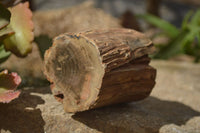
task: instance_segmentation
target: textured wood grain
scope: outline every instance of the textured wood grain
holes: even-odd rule
[[[136,31],[127,29],[123,29],[100,30],[95,30],[79,33],[69,33],[63,34],[55,38],[53,45],[45,54],[45,73],[48,79],[53,83],[52,91],[56,98],[64,104],[64,109],[68,112],[73,112],[82,111],[93,108],[124,102],[128,102],[143,99],[149,95],[155,83],[155,79],[156,71],[152,67],[148,66],[150,60],[147,55],[153,52],[153,44],[146,36]]]

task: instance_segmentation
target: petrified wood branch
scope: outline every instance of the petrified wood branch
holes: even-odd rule
[[[135,101],[143,99],[149,95],[155,83],[156,70],[148,65],[150,61],[148,54],[152,53],[154,48],[152,42],[144,35],[136,31],[127,29],[111,29],[109,30],[96,30],[80,33],[69,33],[63,34],[55,38],[53,45],[45,54],[45,73],[47,77],[53,84],[51,88],[55,97],[64,104],[65,111],[72,112],[82,111],[107,105],[125,102]]]

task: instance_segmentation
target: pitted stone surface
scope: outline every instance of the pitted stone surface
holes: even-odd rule
[[[164,133],[200,133],[200,89],[199,85],[200,71],[200,65],[198,64],[163,61],[152,61],[151,65],[157,68],[158,73],[157,76],[156,85],[150,97],[142,101],[132,103],[106,107],[74,114],[69,114],[64,112],[62,105],[55,100],[50,91],[49,87],[37,88],[24,88],[22,95],[19,98],[8,104],[0,104],[1,111],[0,112],[0,129],[1,133],[45,133],[53,133],[57,132],[62,133],[100,133],[98,132],[109,133],[115,132],[122,133],[153,133],[157,132]]]

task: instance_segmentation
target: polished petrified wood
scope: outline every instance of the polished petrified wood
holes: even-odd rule
[[[66,112],[76,112],[119,103],[141,100],[147,97],[150,93],[155,84],[156,70],[147,64],[151,61],[147,54],[151,54],[154,50],[152,42],[143,34],[133,30],[118,28],[120,29],[100,30],[95,30],[79,33],[66,33],[59,36],[54,39],[53,45],[45,54],[45,75],[52,84],[51,88],[54,95],[57,99],[63,103]]]

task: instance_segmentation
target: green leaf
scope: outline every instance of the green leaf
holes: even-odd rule
[[[197,10],[197,11],[194,15],[191,20],[190,25],[194,25],[199,26],[200,24],[200,10]]]
[[[200,61],[200,49],[196,49],[198,50],[195,50],[195,61],[193,62],[197,62],[196,63]]]
[[[10,52],[6,52],[3,45],[1,45],[0,48],[0,63],[4,62],[7,58],[8,59],[11,54]]]
[[[161,19],[160,18],[150,14],[147,14],[143,15],[137,15],[137,17],[144,19],[144,20],[153,25],[163,30],[169,37],[174,38],[179,34],[179,30],[174,26],[168,22]]]
[[[183,38],[181,42],[180,42],[182,47],[182,51],[184,51],[184,53],[189,54],[193,54],[194,52],[193,48],[192,47],[192,43],[194,43],[194,41],[198,33],[198,29],[194,30],[190,30],[190,32],[188,32],[184,38]]]
[[[4,70],[4,71],[0,73],[0,102],[7,103],[14,99],[18,97],[20,93],[20,91],[16,91],[17,86],[21,83],[21,78],[17,75],[18,74],[13,72],[9,74],[7,70]]]
[[[41,57],[44,58],[44,54],[47,49],[49,49],[49,48],[52,44],[52,38],[51,38],[47,35],[41,35],[36,37],[35,37],[34,41],[36,42],[40,51]]]
[[[7,27],[6,27],[0,30],[0,42],[2,42],[5,38],[10,36],[10,35],[14,34],[14,32],[11,28]]]
[[[11,14],[10,11],[1,4],[0,5],[0,29],[1,29],[8,25],[10,21]]]
[[[184,18],[184,19],[182,23],[182,28],[183,30],[187,29],[187,26],[189,22],[189,20],[191,17],[193,13],[193,11],[189,11]]]
[[[183,53],[182,49],[181,44],[182,39],[187,35],[187,32],[183,31],[185,32],[182,32],[175,38],[170,41],[171,42],[166,45],[160,48],[159,52],[154,56],[154,58],[167,59],[173,56]]]
[[[200,32],[198,32],[197,37],[197,45],[200,50]]]
[[[16,55],[20,57],[23,57],[30,53],[32,49],[32,42],[34,37],[33,34],[33,29],[32,14],[31,10],[29,8],[29,3],[27,2],[25,3],[21,3],[9,9],[11,12],[11,18],[9,27],[10,27],[14,30],[15,34],[4,40],[4,42],[3,42],[6,49],[7,50],[12,52]]]

